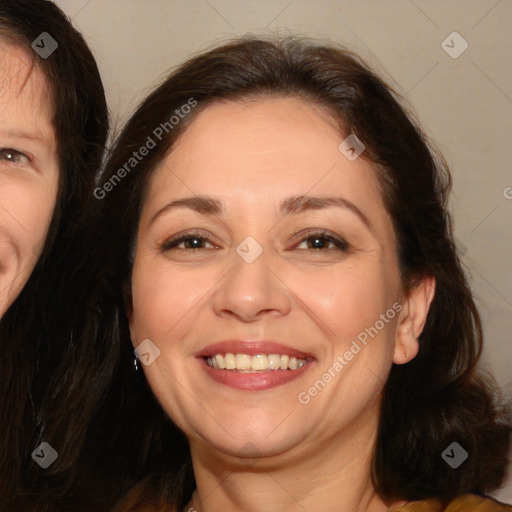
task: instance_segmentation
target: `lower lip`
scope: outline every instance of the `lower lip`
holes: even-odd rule
[[[209,376],[215,381],[239,390],[258,391],[267,390],[290,382],[302,375],[310,366],[313,363],[310,361],[300,368],[296,370],[270,370],[266,372],[250,373],[245,373],[232,370],[226,370],[216,369],[209,366],[204,358],[199,358],[199,362]]]

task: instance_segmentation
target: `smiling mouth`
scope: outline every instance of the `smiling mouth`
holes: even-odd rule
[[[224,370],[243,373],[261,373],[279,370],[284,370],[295,371],[301,368],[308,363],[308,359],[299,358],[283,354],[271,353],[273,354],[262,354],[250,355],[242,353],[218,353],[211,356],[205,357],[206,362],[209,367],[220,370]]]

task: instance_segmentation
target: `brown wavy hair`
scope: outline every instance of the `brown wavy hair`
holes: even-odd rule
[[[451,178],[445,161],[434,149],[397,94],[358,57],[345,49],[300,38],[264,39],[251,37],[239,39],[198,55],[181,65],[142,103],[121,132],[97,191],[106,185],[157,128],[192,98],[198,103],[192,112],[158,142],[140,164],[114,185],[102,200],[104,211],[97,229],[106,264],[102,277],[105,288],[110,290],[111,315],[119,335],[120,371],[116,387],[104,419],[118,415],[132,428],[131,442],[122,436],[122,443],[130,443],[132,462],[138,465],[140,478],[147,477],[144,493],[149,501],[182,507],[188,502],[195,485],[187,442],[155,400],[145,380],[125,371],[134,360],[124,307],[128,303],[134,239],[148,181],[155,168],[200,111],[220,100],[236,101],[252,97],[293,96],[324,107],[339,121],[341,140],[352,132],[367,146],[362,157],[370,161],[378,179],[385,205],[393,220],[404,290],[412,290],[424,277],[435,277],[436,291],[420,341],[419,353],[409,364],[393,366],[385,386],[373,467],[373,482],[381,498],[415,500],[432,497],[448,500],[463,493],[485,494],[499,486],[504,477],[512,428],[509,407],[500,402],[493,379],[476,372],[482,348],[481,321],[455,244],[448,206]],[[441,457],[443,450],[455,440],[469,453],[469,458],[455,471]],[[119,446],[109,452],[115,458]]]

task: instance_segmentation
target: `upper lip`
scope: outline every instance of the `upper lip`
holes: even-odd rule
[[[195,357],[209,357],[217,354],[234,353],[251,355],[266,354],[276,354],[293,356],[299,359],[312,359],[311,355],[280,343],[268,340],[249,341],[247,340],[226,340],[214,343],[207,346],[195,354]]]

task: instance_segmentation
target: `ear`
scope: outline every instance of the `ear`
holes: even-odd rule
[[[397,326],[394,356],[392,361],[396,364],[405,364],[414,358],[417,354],[419,350],[419,343],[418,339],[424,327],[429,309],[435,293],[435,279],[432,277],[425,277],[417,286],[412,289],[404,299]]]

